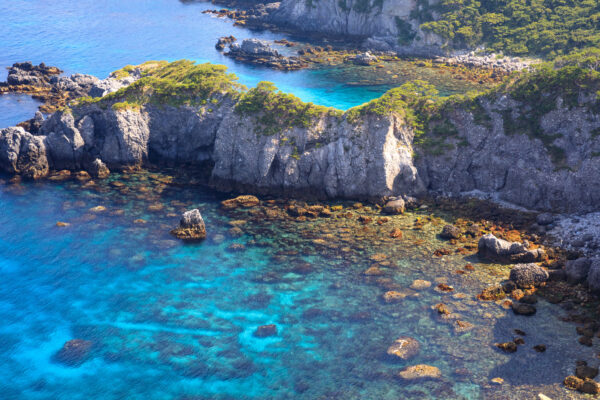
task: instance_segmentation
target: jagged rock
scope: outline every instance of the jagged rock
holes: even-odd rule
[[[549,279],[549,275],[547,270],[535,264],[529,263],[531,264],[517,264],[511,269],[509,279],[513,282],[520,288],[526,288],[538,286]]]
[[[441,378],[441,371],[436,367],[423,364],[411,366],[405,368],[399,372],[399,376],[403,379],[408,380],[418,380],[433,379],[437,379]]]
[[[183,214],[178,227],[170,232],[174,235],[174,236],[185,241],[196,241],[206,239],[206,230],[204,221],[198,209],[192,209],[194,210],[187,211]]]
[[[226,46],[238,40],[233,36],[226,36],[228,37],[223,37],[219,38],[215,47],[218,50],[224,50]]]
[[[404,336],[397,339],[387,350],[387,354],[401,359],[406,360],[410,359],[416,356],[420,350],[420,346],[419,342],[415,338]]]
[[[31,62],[14,63],[9,69],[6,83],[10,85],[27,85],[40,87],[49,86],[49,82],[51,78],[63,72],[55,67],[46,66],[43,62],[35,67]]]
[[[0,130],[0,169],[12,174],[18,174],[26,178],[37,179],[46,176],[49,171],[49,164],[45,138],[40,136],[34,136],[20,127],[12,127]]]
[[[568,260],[565,266],[565,271],[567,279],[571,283],[580,283],[586,279],[592,263],[590,259],[582,257],[575,260]]]
[[[84,363],[90,356],[93,345],[91,341],[79,339],[73,339],[66,342],[60,350],[55,354],[54,359],[56,361],[66,365],[75,367]]]
[[[496,344],[496,348],[497,347],[505,352],[509,353],[513,353],[517,351],[517,345],[515,342],[511,341],[512,342],[498,343]]]
[[[529,250],[521,243],[507,241],[496,237],[490,233],[481,237],[478,243],[478,255],[483,256],[481,257],[501,262],[509,262],[513,263],[520,262],[533,262],[541,259],[544,253],[542,249]]]
[[[442,232],[440,233],[440,237],[446,239],[457,239],[461,237],[462,234],[461,229],[452,225],[445,225],[443,228]]]
[[[269,56],[276,57],[280,55],[277,51],[272,48],[268,43],[262,40],[256,39],[250,38],[252,39],[244,39],[240,47],[233,46],[231,50],[234,51],[240,51],[244,53],[249,55],[260,56]]]

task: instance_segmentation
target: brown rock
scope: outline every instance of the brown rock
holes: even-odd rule
[[[500,300],[504,299],[506,295],[504,291],[502,286],[498,285],[496,286],[491,286],[484,289],[481,293],[477,295],[477,300],[487,301],[491,301]]]
[[[91,352],[93,343],[91,341],[79,339],[73,339],[66,342],[60,350],[55,354],[54,359],[59,362],[71,366],[78,366],[85,362],[88,359]]]
[[[498,343],[496,344],[496,348],[497,347],[505,352],[509,353],[513,353],[517,351],[517,345],[516,343],[511,341],[512,342]]]
[[[575,390],[579,390],[583,384],[583,380],[572,375],[566,377],[563,383],[567,388]]]
[[[546,345],[542,344],[538,344],[540,345],[536,345],[532,348],[537,352],[545,352],[546,350]]]
[[[588,378],[591,379],[595,378],[598,374],[598,368],[594,368],[586,365],[580,365],[576,367],[575,371],[575,375],[579,378],[584,379]]]
[[[386,354],[397,357],[403,360],[407,360],[417,355],[420,349],[420,345],[418,341],[410,337],[405,336],[398,338],[388,349]]]
[[[414,280],[410,286],[411,289],[417,290],[421,290],[429,288],[432,285],[430,281],[418,279],[416,280]]]
[[[408,293],[395,291],[386,291],[383,296],[383,300],[387,303],[394,303],[402,301],[402,300],[408,296]]]
[[[397,238],[401,239],[403,236],[403,231],[398,228],[394,228],[390,233],[390,237],[393,238]]]
[[[257,197],[250,195],[243,195],[235,198],[222,201],[221,204],[222,208],[226,210],[231,210],[239,208],[247,208],[259,205],[260,201]]]
[[[436,367],[423,364],[417,365],[406,367],[406,368],[399,372],[399,376],[403,379],[408,380],[440,379],[441,378],[441,374],[440,370]]]

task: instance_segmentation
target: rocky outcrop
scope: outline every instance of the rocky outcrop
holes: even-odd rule
[[[517,285],[517,287],[524,289],[532,287],[536,287],[548,281],[549,277],[548,271],[536,264],[530,263],[528,264],[517,264],[511,269],[509,279]]]
[[[272,48],[267,42],[256,39],[244,39],[241,45],[237,43],[232,43],[229,47],[229,51],[224,54],[228,56],[240,61],[269,67],[282,70],[296,70],[308,67],[309,63],[297,57],[289,57],[281,55],[278,51]],[[222,43],[221,38],[217,45],[217,47]]]
[[[419,132],[419,142],[414,142],[415,131],[402,109],[386,111],[391,95],[374,106],[343,113],[311,106],[281,95],[281,108],[267,116],[262,104],[253,104],[248,113],[239,110],[240,97],[235,93],[222,93],[199,105],[148,103],[129,105],[113,99],[100,103],[91,102],[55,113],[46,119],[36,117],[36,133],[14,128],[0,130],[0,167],[5,171],[35,178],[43,177],[50,170],[84,170],[96,175],[95,159],[111,170],[144,164],[192,165],[210,168],[210,184],[219,189],[293,196],[361,199],[386,198],[399,201],[383,208],[385,212],[402,212],[402,196],[429,193],[449,195],[469,194],[508,202],[531,209],[561,212],[598,210],[600,202],[600,157],[600,142],[593,139],[600,128],[600,116],[595,110],[596,96],[583,91],[567,106],[560,95],[542,93],[536,101],[545,103],[543,112],[534,112],[532,103],[514,100],[509,94],[492,94],[446,107],[442,120],[430,122],[425,132]],[[542,255],[539,251],[497,241],[480,250],[513,262],[536,262]],[[141,65],[113,75],[113,82],[135,81],[141,75]],[[532,133],[516,131],[510,126],[527,124],[540,127]]]
[[[540,260],[543,255],[543,251],[540,249],[529,250],[523,243],[514,242],[510,242],[496,237],[492,234],[486,234],[479,239],[478,246],[478,255],[485,258],[501,262],[507,262],[511,263],[522,262],[531,262]]]
[[[204,221],[199,210],[194,208],[193,210],[187,211],[183,214],[178,227],[172,230],[170,233],[179,239],[186,241],[199,241],[206,238],[206,229]]]

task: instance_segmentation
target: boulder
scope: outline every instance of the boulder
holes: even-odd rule
[[[543,226],[549,225],[553,223],[555,219],[555,218],[552,214],[548,213],[542,213],[537,216],[536,221],[538,225]]]
[[[398,214],[403,214],[405,210],[405,201],[400,198],[396,198],[398,199],[391,200],[386,203],[383,208],[382,211],[387,214],[397,215]]]
[[[375,63],[379,62],[379,59],[375,56],[373,55],[369,52],[364,52],[366,53],[362,53],[350,58],[350,59],[354,64],[359,65],[368,66]]]
[[[397,339],[387,350],[387,354],[401,359],[403,360],[407,360],[416,356],[420,350],[420,346],[419,342],[415,338],[404,336]]]
[[[533,263],[527,264],[516,264],[510,272],[509,280],[513,282],[520,288],[526,288],[538,286],[549,279],[549,275],[547,270]]]
[[[274,57],[278,57],[279,53],[275,50],[266,42],[262,40],[252,38],[250,39],[244,39],[238,50],[248,55],[261,56]],[[233,46],[231,46],[232,51],[236,51],[238,49]]]
[[[445,225],[443,228],[441,234],[440,232],[440,237],[444,239],[459,239],[462,234],[461,230],[459,228],[452,225]]]
[[[88,171],[93,178],[103,179],[107,178],[110,174],[110,171],[106,165],[98,158],[93,161],[88,169]]]
[[[82,364],[89,358],[93,344],[91,341],[80,339],[73,339],[66,342],[60,350],[54,355],[54,360],[65,365],[76,367]]]
[[[526,304],[522,303],[514,302],[510,305],[514,313],[518,315],[531,316],[535,314],[537,310],[536,309],[533,305]]]
[[[543,249],[528,250],[523,243],[514,242],[510,242],[496,237],[492,234],[486,234],[479,239],[478,246],[478,253],[481,257],[490,259],[495,261],[512,263],[521,262],[533,262],[541,259],[544,254]]]
[[[198,209],[192,209],[194,210],[187,211],[183,214],[178,228],[172,230],[171,234],[180,239],[186,241],[196,241],[206,239],[206,230],[204,221]]]
[[[587,278],[592,262],[589,258],[582,257],[575,260],[568,260],[565,266],[565,271],[568,282],[573,283],[579,283],[583,281]]]
[[[417,365],[411,366],[405,368],[399,372],[399,377],[406,380],[418,380],[433,379],[437,379],[441,378],[441,374],[440,370],[436,367],[424,364]]]

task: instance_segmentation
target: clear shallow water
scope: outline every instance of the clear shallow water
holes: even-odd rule
[[[5,95],[0,95],[0,128],[16,125],[18,123],[29,119],[33,117],[40,103],[29,96],[21,94],[9,94]]]
[[[219,37],[234,34],[239,40],[254,37],[269,40],[287,37],[281,34],[268,32],[253,32],[234,26],[230,20],[220,19],[202,13],[203,10],[217,7],[209,3],[184,4],[176,0],[131,0],[125,1],[63,0],[56,2],[18,0],[0,3],[0,13],[3,17],[3,22],[0,26],[0,69],[17,62],[28,60],[37,63],[43,62],[60,67],[68,73],[88,73],[103,78],[111,72],[128,64],[138,64],[148,60],[159,59],[174,60],[184,58],[227,65],[231,71],[238,75],[242,83],[252,87],[261,80],[273,81],[282,90],[293,93],[306,101],[346,109],[363,103],[377,97],[392,87],[402,83],[402,78],[386,82],[354,84],[351,73],[334,69],[285,72],[241,64],[230,59],[215,50],[214,45]],[[450,79],[440,79],[442,93],[464,90],[462,82],[454,82]],[[420,78],[419,74],[412,73],[403,80]],[[6,72],[1,70],[0,79],[4,81]]]
[[[103,183],[83,189],[79,183],[34,183],[0,186],[0,270],[4,281],[0,288],[0,391],[3,399],[424,399],[533,398],[539,391],[557,399],[568,395],[559,383],[572,370],[575,360],[594,354],[577,345],[574,326],[560,321],[561,308],[540,301],[536,317],[517,317],[496,303],[474,301],[474,294],[507,274],[505,267],[477,263],[476,258],[460,256],[432,257],[433,250],[449,246],[435,237],[444,221],[437,218],[426,220],[422,230],[413,230],[416,214],[406,214],[379,226],[376,213],[353,210],[344,218],[298,222],[286,217],[281,204],[270,205],[271,218],[260,208],[225,213],[218,208],[219,197],[200,187],[182,187],[159,175],[125,175],[125,187]],[[168,233],[183,210],[199,206],[206,221],[209,239],[201,244],[185,245],[173,240]],[[52,360],[67,339],[87,339],[95,344],[88,360],[76,368]],[[456,290],[449,295],[428,288],[395,304],[385,304],[380,297],[386,290],[405,290],[417,278],[451,284]],[[424,363],[440,367],[442,380],[412,383],[399,380],[395,375],[403,366]],[[407,335],[416,338],[422,346],[418,355],[410,361],[393,361],[384,354],[396,338]],[[461,334],[429,308],[442,301],[475,328]],[[515,327],[527,332],[526,343],[512,356],[497,351],[493,343],[513,340]],[[278,336],[258,339],[251,334],[260,324],[277,324]],[[364,276],[374,255],[383,253],[382,276]],[[453,272],[470,261],[476,271],[461,276]],[[404,231],[403,239],[391,239],[388,234],[394,226]],[[356,221],[359,214],[372,215],[374,220],[364,226]],[[546,353],[536,353],[531,346],[542,343],[548,346]],[[231,226],[242,227],[242,237],[232,236]],[[506,380],[501,387],[489,383],[496,376]],[[246,245],[244,251],[230,251],[233,243]],[[100,213],[89,210],[99,204],[107,208]],[[57,220],[72,224],[65,228],[56,227]]]

